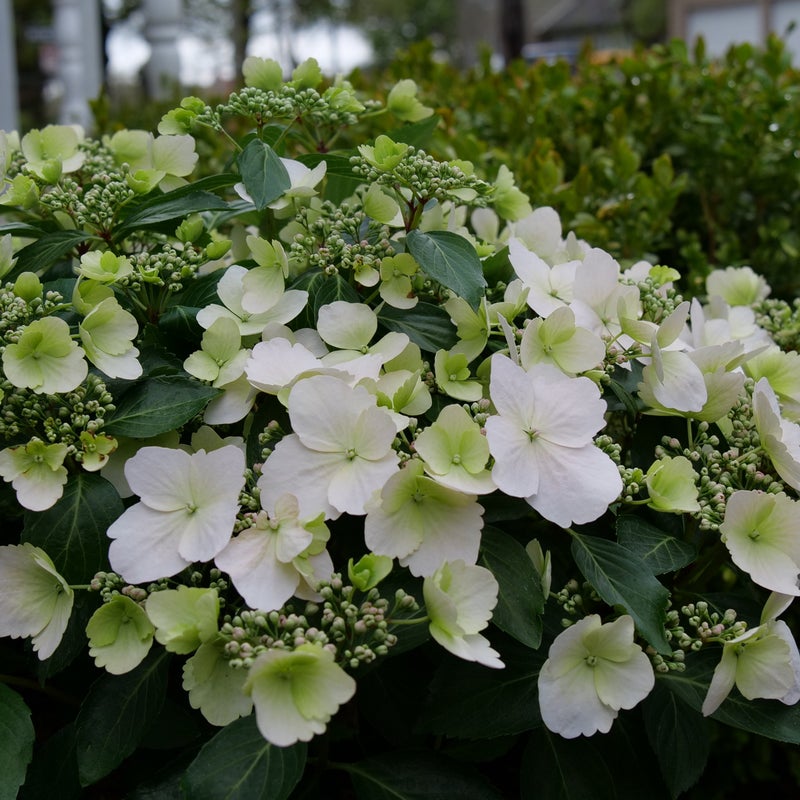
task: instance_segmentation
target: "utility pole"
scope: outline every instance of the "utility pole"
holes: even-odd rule
[[[12,131],[19,128],[19,120],[17,70],[15,40],[13,17],[10,0],[0,0],[0,130]]]

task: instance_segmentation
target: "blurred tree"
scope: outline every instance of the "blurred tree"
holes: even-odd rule
[[[15,29],[15,41],[18,69],[18,84],[20,115],[20,129],[24,130],[45,124],[44,94],[43,90],[46,78],[42,67],[40,53],[42,36],[30,35],[37,31],[44,32],[50,24],[52,13],[50,0],[13,0],[13,9]]]
[[[346,23],[358,28],[366,36],[374,51],[376,65],[383,66],[389,63],[397,51],[405,49],[414,42],[430,38],[438,48],[448,49],[456,34],[457,4],[449,0],[407,0],[401,4],[393,0],[294,0],[296,12],[296,25],[301,26],[325,19],[335,23]]]

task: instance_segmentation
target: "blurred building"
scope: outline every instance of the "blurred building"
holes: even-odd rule
[[[784,38],[796,60],[800,54],[800,0],[668,0],[668,32],[670,36],[686,39],[690,43],[702,36],[705,41],[707,53],[711,56],[720,56],[733,44],[747,41],[756,44],[763,44],[770,33],[774,33]]]

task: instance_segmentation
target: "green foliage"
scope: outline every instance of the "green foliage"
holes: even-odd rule
[[[723,60],[711,61],[699,50],[692,55],[680,40],[625,55],[610,63],[599,63],[585,50],[573,72],[566,63],[514,63],[504,72],[490,72],[479,66],[466,76],[433,58],[431,47],[422,43],[399,57],[379,78],[389,85],[400,76],[414,78],[428,104],[438,104],[444,122],[436,140],[446,153],[478,162],[488,173],[505,163],[535,206],[550,205],[559,210],[565,228],[625,260],[648,254],[655,261],[679,269],[695,292],[711,267],[746,264],[765,275],[777,296],[792,298],[800,285],[796,267],[800,244],[796,223],[800,206],[800,183],[798,78],[784,43],[771,37],[764,50],[745,43],[730,49]]]

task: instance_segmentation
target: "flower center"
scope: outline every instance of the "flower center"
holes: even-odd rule
[[[593,655],[589,655],[585,658],[585,662],[589,667],[593,668],[597,665],[598,661],[597,657]]]
[[[353,460],[357,455],[355,448],[348,448],[345,452],[346,457],[350,460]]]
[[[755,541],[759,539],[761,535],[759,531],[756,529],[748,533],[748,538],[749,538],[753,541]]]

